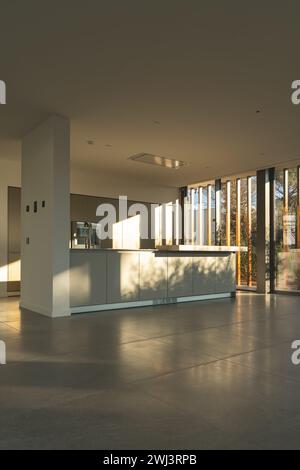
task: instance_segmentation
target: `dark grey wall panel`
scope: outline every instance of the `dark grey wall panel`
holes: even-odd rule
[[[97,223],[101,218],[96,216],[97,207],[101,204],[112,204],[116,211],[116,221],[119,222],[119,203],[118,199],[83,195],[77,194],[71,194],[70,199],[70,205],[71,221],[87,221]],[[141,240],[141,248],[154,248],[154,241],[151,237],[151,203],[144,203],[148,210],[148,239],[145,240]],[[112,248],[112,240],[103,240],[101,244],[102,248]],[[136,203],[138,201],[131,201],[127,200],[128,210],[131,205]]]

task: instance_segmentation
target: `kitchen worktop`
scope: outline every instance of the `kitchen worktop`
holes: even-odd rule
[[[191,244],[187,245],[181,244],[183,245],[166,245],[158,246],[157,249],[159,251],[182,252],[186,251],[190,252],[233,252],[231,253],[242,251],[247,251],[247,247],[230,246],[210,245],[193,245]]]
[[[96,252],[100,251],[109,252],[113,251],[116,252],[174,252],[211,252],[234,253],[242,251],[247,251],[247,247],[230,246],[208,245],[185,245],[162,245],[155,248],[128,249],[122,248],[71,248],[70,251],[75,252],[80,252],[84,251],[91,252],[95,251]]]

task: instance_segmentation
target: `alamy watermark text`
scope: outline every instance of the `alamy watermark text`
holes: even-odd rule
[[[291,96],[291,100],[294,105],[299,105],[300,103],[300,80],[294,80],[291,85],[291,89],[293,90]]]

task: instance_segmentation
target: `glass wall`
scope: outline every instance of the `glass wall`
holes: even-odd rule
[[[237,253],[237,285],[246,288],[255,288],[257,284],[257,182],[256,175],[247,175],[228,179],[221,179],[194,187],[197,195],[197,202],[194,206],[195,223],[194,225],[195,235],[189,238],[200,245],[221,245],[246,247],[246,249]],[[300,169],[299,162],[288,167],[275,168],[274,193],[274,224],[271,228],[273,202],[270,198],[273,186],[273,176],[266,184],[266,207],[265,234],[266,264],[268,267],[268,259],[272,265],[270,270],[266,269],[267,279],[271,280],[271,290],[283,291],[300,292]],[[274,169],[270,169],[269,175],[273,175]],[[274,245],[272,239],[274,230]]]
[[[254,177],[249,178],[250,182],[250,201],[249,203],[251,207],[250,212],[250,239],[249,237],[250,244],[251,256],[252,257],[248,256],[249,264],[249,273],[248,286],[257,286],[257,181],[256,176],[252,176]]]
[[[219,236],[220,244],[223,245],[227,245],[226,223],[227,209],[227,184],[228,183],[225,182],[221,183],[220,200],[220,221]]]
[[[256,176],[249,176],[242,178],[234,178],[230,180],[216,181],[215,183],[211,183],[188,189],[187,200],[190,204],[184,207],[189,210],[190,214],[186,217],[187,221],[192,217],[195,221],[191,226],[193,233],[188,234],[185,238],[186,242],[192,240],[192,243],[203,245],[241,246],[248,249],[237,254],[237,284],[241,286],[256,287],[256,244],[257,224],[256,209],[257,199]],[[197,195],[197,204],[191,204],[195,192]]]
[[[235,180],[231,185],[230,190],[230,209],[231,213],[230,224],[230,239],[231,245],[235,246],[237,243],[237,226],[236,222],[237,212],[237,184]]]
[[[216,239],[216,218],[215,220],[216,214],[216,196],[215,185],[211,185],[211,203],[210,208],[211,214],[210,218],[211,234],[211,240],[212,244],[214,244]]]
[[[300,248],[299,225],[300,218],[299,215],[299,167],[284,169],[276,169],[275,174],[275,289],[279,290],[296,291],[300,291]]]

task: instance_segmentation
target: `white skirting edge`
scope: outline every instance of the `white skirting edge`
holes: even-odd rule
[[[128,308],[151,306],[175,304],[184,302],[188,302],[206,300],[211,300],[215,299],[228,298],[234,296],[235,292],[230,293],[225,293],[207,294],[190,296],[170,298],[150,300],[146,300],[126,302],[97,305],[75,307],[71,307],[71,314],[92,312],[121,309]]]
[[[60,310],[53,311],[47,310],[43,307],[35,304],[28,303],[25,301],[21,300],[19,305],[20,307],[31,311],[48,317],[53,318],[65,317],[70,316],[71,312],[69,308],[65,310],[58,311]]]

